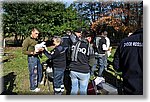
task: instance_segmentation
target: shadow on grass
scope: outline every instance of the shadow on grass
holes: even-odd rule
[[[2,59],[1,64],[7,62],[8,62],[15,57],[14,56],[12,53],[4,53],[3,56],[3,61]]]
[[[12,72],[8,74],[7,75],[2,77],[3,83],[3,93],[2,91],[1,95],[17,95],[17,93],[13,92],[13,90],[16,85],[15,83],[14,85],[15,78],[16,80],[16,74],[15,76],[14,72]]]
[[[119,75],[114,73],[116,72],[114,70],[109,68],[110,65],[113,65],[113,62],[109,61],[108,62],[108,66],[107,70],[111,71],[112,73],[109,72],[105,70],[103,72],[103,76],[105,77],[105,81],[112,85],[116,87],[118,91],[118,94],[121,95],[123,94],[122,87],[123,87],[123,83],[120,78],[119,80],[117,77],[118,76],[122,77]],[[113,73],[116,75],[111,74]]]

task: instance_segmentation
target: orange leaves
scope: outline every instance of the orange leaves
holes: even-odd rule
[[[92,29],[95,31],[97,28],[98,27],[105,25],[115,27],[113,28],[117,31],[123,27],[124,27],[126,26],[122,23],[121,19],[112,17],[113,16],[106,16],[108,17],[104,17],[100,18],[96,21],[92,23],[91,28]]]

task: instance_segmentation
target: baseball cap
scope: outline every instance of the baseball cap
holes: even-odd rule
[[[77,28],[73,31],[75,32],[82,33],[82,28]]]

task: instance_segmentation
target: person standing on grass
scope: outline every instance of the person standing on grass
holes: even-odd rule
[[[72,42],[70,38],[71,34],[72,36],[72,31],[68,29],[65,33],[66,34],[62,37],[62,41],[63,40],[61,45],[65,48],[66,56],[66,68],[64,72],[64,86],[66,91],[66,95],[69,95],[71,90],[71,79],[69,75],[70,75],[70,72],[69,65],[71,61],[71,48]]]
[[[96,67],[97,63],[96,59],[95,58],[95,53],[92,40],[93,40],[93,37],[91,33],[90,35],[91,32],[87,30],[85,33],[86,34],[82,34],[85,35],[85,39],[86,39],[89,45],[88,44],[89,48],[89,55],[90,53],[89,59],[90,71],[91,69],[90,74],[92,76],[94,76],[94,71],[91,70],[96,69],[92,67]]]
[[[110,55],[109,56],[110,52],[109,50],[110,46],[110,39],[107,37],[108,33],[107,31],[104,31],[103,34],[106,40],[106,46],[105,51],[106,49],[106,56],[105,54],[106,58],[104,62],[106,63],[104,63],[105,65],[104,66],[107,71],[107,64],[108,66],[107,59]]]
[[[28,66],[29,70],[30,86],[30,90],[33,92],[39,92],[40,90],[40,88],[38,88],[38,84],[40,84],[42,80],[42,68],[39,57],[39,52],[36,52],[35,50],[35,46],[38,42],[39,30],[36,28],[32,28],[31,33],[31,35],[24,40],[22,46],[22,53],[28,56]]]
[[[79,94],[82,95],[86,95],[87,93],[87,89],[88,83],[90,76],[90,67],[88,62],[89,58],[89,50],[88,45],[89,45],[87,41],[86,40],[82,40],[81,38],[82,34],[82,29],[78,28],[80,29],[75,30],[76,41],[75,39],[74,42],[72,46],[71,61],[70,66],[69,64],[70,71],[71,69],[70,75],[72,84],[71,89],[71,95],[76,95],[78,94],[78,90],[79,90]]]
[[[103,75],[103,71],[106,66],[106,62],[107,58],[106,53],[107,49],[106,48],[107,44],[106,46],[106,40],[104,35],[104,31],[100,31],[99,30],[98,35],[96,38],[96,48],[97,52],[96,50],[96,55],[98,67],[99,72],[98,73],[98,78],[103,76],[102,73]]]
[[[123,93],[126,95],[143,95],[143,29],[139,29],[141,30],[138,30],[128,37],[122,40],[116,51],[114,55],[114,62],[113,60],[114,65],[114,69],[120,72],[122,72],[123,82]]]
[[[53,81],[54,95],[59,95],[63,94],[64,90],[64,82],[63,82],[65,67],[66,69],[66,57],[65,48],[61,45],[62,41],[61,37],[57,36],[54,36],[53,39],[54,48],[51,52],[50,50],[50,53],[44,49],[42,47],[41,52],[42,50],[44,54],[51,60],[52,60],[53,68]]]

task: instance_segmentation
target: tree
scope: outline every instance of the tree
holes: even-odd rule
[[[108,30],[108,28],[111,29],[107,32],[109,32],[109,36],[112,40],[113,38],[115,42],[116,43],[120,42],[122,38],[126,37],[128,34],[128,33],[132,32],[132,33],[137,29],[141,28],[142,26],[142,6],[142,2],[136,2],[138,1],[132,2],[125,2],[121,1],[123,2],[103,2],[103,7],[101,7],[106,9],[100,13],[100,17],[94,22],[92,23],[91,28],[97,33],[101,31],[99,30]]]
[[[20,38],[24,38],[26,37],[30,34],[29,32],[32,27],[36,27],[40,29],[41,34],[43,38],[48,37],[54,35],[61,35],[64,30],[69,28],[71,29],[75,29],[74,27],[80,24],[77,18],[76,10],[71,6],[70,6],[66,8],[65,4],[64,4],[60,2],[50,2],[46,3],[42,2],[31,2],[33,3],[23,2],[24,3],[18,2],[13,3],[11,2],[4,2],[3,5],[3,11],[4,9],[3,16],[3,21],[4,37],[16,36],[15,42],[20,40]],[[18,40],[18,36],[20,36],[19,38]]]
[[[19,40],[20,38],[25,38],[29,33],[30,28],[34,26],[40,28],[41,33],[43,38],[52,36],[53,35],[62,35],[62,34],[66,29],[70,29],[73,30],[78,27],[80,27],[88,29],[92,28],[92,30],[94,30],[100,28],[99,30],[102,28],[106,28],[110,30],[110,36],[114,39],[121,39],[131,31],[133,31],[138,28],[142,27],[143,7],[143,2],[137,2],[139,1],[131,2],[126,2],[113,0],[108,2],[108,1],[103,0],[103,1],[100,0],[96,2],[91,0],[91,2],[75,2],[68,7],[66,7],[64,3],[58,2],[50,2],[46,3],[42,2],[22,3],[16,2],[14,3],[8,2],[3,3],[3,7],[4,11],[3,14],[3,21],[4,37],[11,36],[16,36],[16,40]],[[18,39],[18,35],[19,36],[21,37]],[[118,36],[119,38],[116,37]]]

